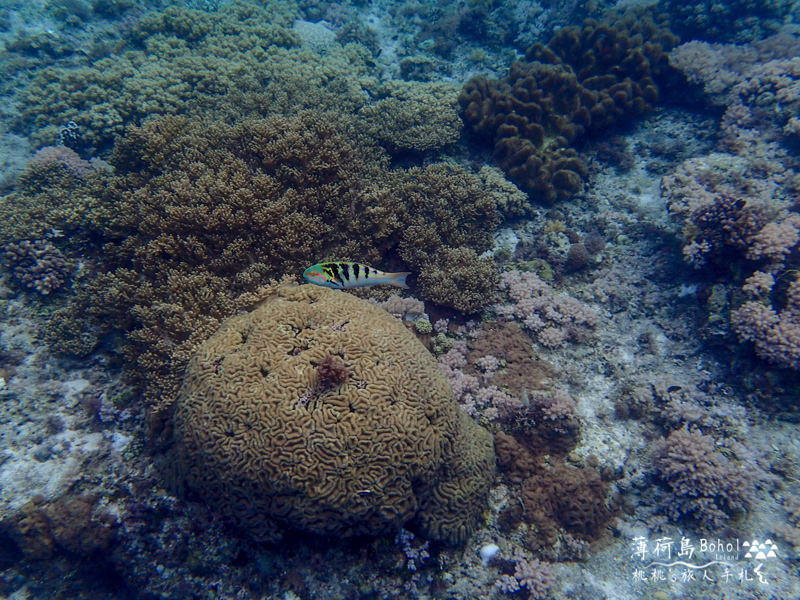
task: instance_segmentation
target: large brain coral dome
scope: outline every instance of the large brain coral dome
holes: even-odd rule
[[[479,522],[495,467],[491,435],[471,421],[457,405],[433,358],[403,324],[381,309],[343,292],[305,285],[283,287],[248,314],[231,317],[198,350],[188,365],[175,410],[176,453],[179,471],[191,489],[257,539],[276,541],[287,528],[344,536],[390,532],[412,521],[425,536],[455,543],[463,541]],[[344,364],[349,376],[337,385],[319,379],[317,366],[332,355]]]

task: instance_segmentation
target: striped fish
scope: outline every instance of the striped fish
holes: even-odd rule
[[[405,288],[409,288],[405,281],[410,272],[386,273],[366,265],[352,262],[322,262],[309,267],[304,271],[303,276],[309,283],[327,287],[344,289],[348,288],[367,287],[384,284]]]

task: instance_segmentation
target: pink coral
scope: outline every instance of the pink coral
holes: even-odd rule
[[[65,146],[46,146],[39,149],[30,160],[30,166],[45,166],[53,164],[58,164],[62,165],[71,172],[78,177],[83,177],[93,170],[93,166],[90,162],[83,159],[72,149]]]
[[[733,326],[740,339],[754,343],[756,354],[762,358],[778,366],[800,370],[800,290],[791,288],[790,297],[784,310],[777,311],[771,307],[752,300],[746,302],[738,309],[734,311],[731,316]]]
[[[501,318],[518,320],[530,331],[535,334],[538,342],[546,347],[555,348],[562,346],[566,341],[575,341],[593,330],[599,324],[599,317],[593,310],[568,294],[558,293],[534,273],[511,270],[501,274],[500,288],[507,298],[508,302],[495,305],[495,313]]]
[[[513,576],[505,574],[498,579],[495,584],[500,591],[508,594],[517,592],[522,589],[526,590],[529,598],[537,600],[549,597],[555,586],[556,580],[551,565],[535,558],[529,559],[520,556],[515,558],[515,570]]]
[[[555,578],[550,564],[534,559],[518,561],[515,567],[515,578],[519,581],[521,586],[527,589],[530,595],[530,598],[541,599],[548,597],[555,584]]]
[[[742,289],[745,293],[757,298],[767,295],[773,288],[775,280],[772,274],[761,271],[757,271],[746,279]]]
[[[794,58],[768,61],[751,70],[748,76],[731,90],[731,103],[722,120],[722,127],[729,145],[738,150],[758,151],[764,143],[783,141],[785,127],[793,116],[797,115],[800,110],[800,57]]]
[[[723,526],[731,517],[744,511],[753,500],[754,482],[749,476],[743,465],[729,458],[718,450],[714,439],[700,432],[683,428],[673,432],[655,446],[655,463],[657,475],[671,492],[664,504],[667,513],[675,522],[685,518],[694,521],[707,530],[716,530]]]
[[[740,285],[748,300],[730,314],[732,327],[742,341],[753,343],[758,356],[780,367],[800,369],[800,315],[795,306],[800,304],[800,292],[796,292],[796,257],[800,242],[800,217],[797,200],[800,179],[792,149],[800,129],[800,59],[797,55],[800,39],[786,32],[745,48],[694,43],[675,51],[672,61],[692,78],[704,84],[716,104],[727,107],[721,123],[723,152],[687,160],[661,182],[670,211],[684,219],[686,242],[683,249],[686,260],[698,269],[712,265],[715,279],[727,273],[732,283]],[[795,281],[783,289],[787,278]]]
[[[460,340],[455,342],[453,348],[440,356],[438,360],[439,368],[444,375],[451,387],[455,396],[467,413],[473,416],[477,413],[477,407],[475,403],[475,394],[481,386],[478,378],[472,375],[465,374],[463,370],[467,363],[466,354],[466,344]]]
[[[501,361],[495,356],[487,355],[474,359],[474,364],[481,372],[481,378],[464,372],[467,365],[467,346],[465,340],[457,340],[449,351],[441,355],[438,360],[440,370],[445,376],[462,408],[472,417],[483,416],[490,420],[509,419],[519,412],[523,406],[522,400],[495,385],[486,385],[501,366]]]
[[[544,346],[550,348],[557,348],[563,346],[568,336],[567,331],[562,328],[559,328],[551,326],[547,326],[540,331],[537,337],[538,341]]]
[[[753,260],[764,258],[776,262],[782,262],[785,258],[798,243],[800,239],[800,214],[790,213],[780,221],[768,223],[752,237],[747,253],[747,258]]]
[[[714,44],[698,41],[693,41],[680,45],[669,53],[670,64],[682,72],[690,82],[702,84],[705,92],[713,104],[724,106],[728,101],[729,93],[734,86],[742,81],[744,74],[759,60],[759,53],[754,47],[728,44]]]

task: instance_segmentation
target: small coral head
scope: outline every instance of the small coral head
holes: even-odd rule
[[[327,355],[317,366],[317,374],[319,386],[323,388],[329,388],[346,382],[348,378],[348,371],[344,363],[338,356],[332,355]]]

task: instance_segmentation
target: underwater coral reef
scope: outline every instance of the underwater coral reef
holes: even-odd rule
[[[0,598],[177,599],[354,599],[797,598],[800,587],[800,446],[795,433],[800,401],[800,2],[746,2],[467,0],[452,2],[221,0],[79,0],[0,4],[0,408]],[[300,282],[311,265],[328,265],[324,281]]]

